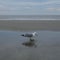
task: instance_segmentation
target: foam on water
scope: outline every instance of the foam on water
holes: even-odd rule
[[[60,15],[0,15],[0,20],[60,20]]]

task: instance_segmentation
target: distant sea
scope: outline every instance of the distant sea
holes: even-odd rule
[[[60,20],[60,15],[0,15],[0,20]]]

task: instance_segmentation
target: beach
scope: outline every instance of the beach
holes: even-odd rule
[[[24,20],[0,20],[0,60],[60,60],[60,21],[57,21],[53,20],[55,21],[51,20],[47,21],[48,20],[43,21],[45,20],[41,21],[43,20],[28,20],[30,21]],[[36,43],[35,41],[36,47],[35,46],[31,46],[31,47],[23,45],[23,43],[25,43],[29,41],[28,38],[22,37],[21,34],[30,32],[34,32],[33,31],[37,32],[38,36],[34,37],[36,38]]]
[[[15,30],[22,31],[26,31],[29,30],[27,31],[32,30],[47,30],[56,31],[60,31],[60,20],[0,20],[0,30]]]

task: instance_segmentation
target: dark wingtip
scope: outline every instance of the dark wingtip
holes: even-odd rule
[[[24,36],[24,34],[23,34],[20,36]]]

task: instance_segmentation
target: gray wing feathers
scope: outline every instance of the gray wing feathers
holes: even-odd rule
[[[25,34],[25,37],[32,37],[34,35],[30,34]]]

